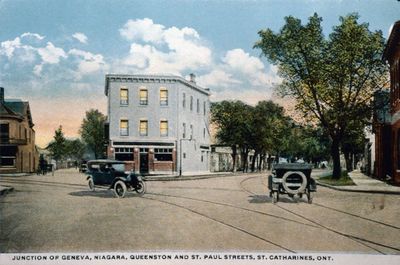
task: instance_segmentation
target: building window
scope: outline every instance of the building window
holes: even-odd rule
[[[198,98],[196,104],[197,109],[197,113],[200,113],[200,102]]]
[[[186,123],[183,123],[183,131],[182,138],[184,138],[185,140],[186,136]]]
[[[129,101],[128,100],[128,89],[126,88],[121,88],[120,91],[120,105],[128,105]]]
[[[133,161],[134,159],[133,148],[115,148],[115,159],[119,161]]]
[[[205,138],[206,134],[206,128],[203,128],[203,138]]]
[[[193,126],[191,123],[190,128],[190,139],[193,139]]]
[[[15,146],[2,146],[0,149],[0,166],[3,167],[13,167],[17,166],[15,164],[16,159],[17,147]]]
[[[161,120],[160,123],[160,136],[168,136],[168,121],[166,120]]]
[[[203,155],[204,157],[204,151],[202,151],[201,154],[201,162],[205,161],[204,160]]]
[[[190,111],[194,110],[193,109],[193,96],[190,96]]]
[[[168,106],[168,90],[164,88],[161,88],[160,91],[160,106]]]
[[[154,159],[157,161],[173,161],[173,153],[172,155],[173,149],[169,148],[155,148],[154,151]]]
[[[124,119],[122,120],[120,120],[120,135],[123,136],[128,136],[129,134],[129,124],[128,120]]]
[[[9,141],[9,124],[7,123],[3,123],[5,124],[0,124],[0,142],[4,143],[8,143]]]
[[[139,104],[142,105],[148,105],[148,90],[144,88],[141,88],[139,92]]]
[[[148,121],[146,120],[140,120],[139,131],[140,136],[147,136],[148,134]]]
[[[182,98],[182,107],[185,108],[186,106],[186,95],[187,94],[183,93]]]
[[[203,115],[206,115],[206,101],[204,101],[203,104]]]

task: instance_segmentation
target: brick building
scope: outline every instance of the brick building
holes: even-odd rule
[[[390,138],[391,142],[391,170],[392,172],[391,177],[396,183],[400,183],[400,21],[396,21],[391,30],[389,38],[387,42],[383,57],[390,65],[390,101],[391,123],[391,134]]]
[[[0,173],[25,173],[34,172],[37,168],[39,157],[35,144],[35,133],[30,110],[29,103],[19,100],[4,99],[4,88],[0,88]]]
[[[148,174],[187,174],[205,172],[209,172],[210,146],[209,117],[209,90],[198,86],[195,81],[195,76],[191,75],[190,81],[178,76],[150,75],[130,75],[110,74],[105,76],[105,94],[108,98],[108,123],[106,127],[109,140],[107,154],[108,158],[126,161],[136,173]]]

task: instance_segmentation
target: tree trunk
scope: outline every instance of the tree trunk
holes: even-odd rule
[[[251,171],[254,172],[255,170],[256,159],[258,155],[258,153],[259,152],[255,151],[253,156],[252,158]]]
[[[236,160],[237,152],[236,145],[235,145],[233,146],[232,147],[232,153],[233,165],[232,172],[236,172]]]
[[[333,171],[332,178],[337,179],[339,179],[341,176],[340,156],[340,152],[339,145],[340,147],[340,142],[338,138],[334,138],[333,140],[332,138],[331,154],[333,162]]]

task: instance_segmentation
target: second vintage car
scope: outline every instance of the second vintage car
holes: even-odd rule
[[[108,160],[104,159],[102,160],[92,160],[87,163],[87,179],[89,188],[91,191],[95,191],[95,186],[105,186],[114,191],[115,195],[119,198],[123,198],[128,190],[136,192],[141,195],[145,193],[146,188],[145,183],[142,179],[141,176],[137,175],[133,172],[125,172],[125,162],[113,160]]]

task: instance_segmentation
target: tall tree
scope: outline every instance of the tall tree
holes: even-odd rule
[[[66,155],[67,156],[72,159],[76,160],[80,160],[83,158],[86,148],[85,144],[79,139],[74,139],[72,140],[66,139],[65,143]]]
[[[99,158],[104,156],[104,145],[105,141],[104,136],[104,124],[107,118],[99,110],[95,109],[91,109],[85,113],[86,115],[82,122],[81,127],[79,132],[82,138],[88,147],[94,152],[95,158]]]
[[[354,120],[366,121],[370,116],[370,109],[373,91],[383,88],[387,80],[386,67],[381,59],[381,55],[384,49],[384,39],[381,31],[371,32],[366,23],[358,23],[358,14],[353,14],[340,18],[340,24],[334,28],[328,39],[323,36],[321,24],[322,18],[315,14],[313,14],[306,25],[302,25],[300,20],[290,16],[285,18],[286,23],[278,34],[269,29],[258,31],[261,38],[255,45],[270,61],[278,66],[283,82],[279,89],[282,94],[291,96],[296,99],[296,108],[301,111],[309,118],[321,124],[331,139],[331,154],[333,161],[333,177],[340,178],[340,145],[348,129],[348,122]]]
[[[233,168],[234,172],[236,169],[236,161],[238,149],[242,152],[242,168],[246,166],[244,156],[247,156],[249,149],[249,139],[251,127],[250,128],[249,119],[251,111],[251,107],[240,101],[224,101],[211,104],[211,122],[215,124],[218,129],[216,135],[216,137],[219,143],[231,146],[232,150]]]
[[[47,149],[49,150],[51,155],[56,161],[60,161],[64,156],[66,152],[66,146],[65,144],[66,140],[62,131],[62,126],[60,125],[58,129],[55,132],[55,134],[52,141],[50,142],[46,148]]]

